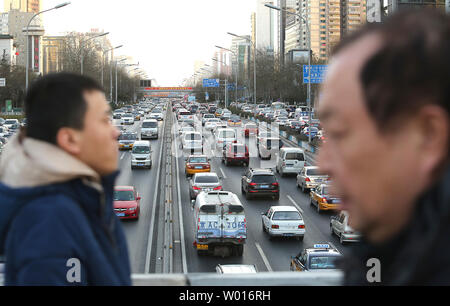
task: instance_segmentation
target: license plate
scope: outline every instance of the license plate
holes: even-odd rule
[[[139,163],[136,165],[140,166],[144,166],[144,163]]]
[[[269,185],[262,185],[259,187],[265,189],[269,188]]]
[[[195,169],[203,169],[203,167],[201,166],[196,166]]]
[[[125,213],[116,213],[117,217],[124,217],[125,215]]]
[[[204,188],[203,191],[208,192],[212,191],[212,189],[210,188]]]
[[[322,182],[324,180],[320,179],[316,179],[315,182]]]
[[[203,245],[197,244],[197,249],[200,250],[208,250],[208,245]]]
[[[292,236],[295,234],[290,233],[287,233],[283,234],[283,236]]]

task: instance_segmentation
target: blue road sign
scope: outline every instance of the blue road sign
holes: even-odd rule
[[[203,79],[203,87],[209,87],[216,88],[220,87],[220,84],[219,79]]]
[[[309,79],[311,79],[311,84],[318,84],[323,83],[327,69],[328,69],[328,65],[311,65],[311,74],[309,71],[309,66],[307,65],[303,65],[303,81],[304,85],[309,83]]]

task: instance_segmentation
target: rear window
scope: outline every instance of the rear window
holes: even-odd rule
[[[302,220],[301,216],[298,212],[292,211],[288,211],[284,212],[282,211],[278,211],[280,212],[275,212],[272,218],[272,220]]]
[[[191,133],[193,134],[186,134],[185,136],[185,140],[194,140],[199,141],[197,140],[202,140],[202,138],[200,134],[195,134]]]
[[[271,175],[256,175],[252,177],[252,182],[257,184],[266,183],[271,184],[276,182],[276,180],[275,176]]]
[[[233,131],[222,131],[220,132],[218,137],[221,138],[235,138],[235,132]]]
[[[113,197],[114,201],[133,201],[135,200],[134,196],[134,192],[130,190],[120,191],[116,190],[115,192],[114,190],[114,195]]]
[[[204,205],[200,207],[200,212],[207,213],[216,213],[216,205]]]
[[[233,145],[231,149],[233,153],[246,153],[247,151],[245,146],[243,145]]]
[[[119,140],[136,140],[136,135],[128,134],[123,134],[119,136]]]
[[[335,269],[336,267],[336,260],[340,257],[336,256],[313,256],[311,257],[310,258],[310,264],[309,269]]]
[[[217,176],[197,176],[195,179],[195,183],[200,183],[200,184],[205,183],[209,183],[211,184],[220,182]]]
[[[322,176],[326,174],[322,173],[319,169],[309,169],[306,174],[309,176]]]
[[[156,128],[158,125],[158,123],[154,122],[143,122],[142,128]]]
[[[293,160],[304,161],[304,154],[302,153],[286,153],[285,159],[288,160]]]
[[[246,125],[246,128],[249,129],[253,129],[257,128],[257,126],[253,124],[249,124],[251,125]]]
[[[187,115],[191,115],[191,113],[190,112],[182,111],[184,112],[180,112],[179,115],[183,115],[183,116]]]
[[[192,157],[189,159],[189,163],[206,163],[208,162],[206,157]]]
[[[240,213],[244,212],[244,208],[242,206],[238,205],[229,205],[228,208],[228,212],[231,213]]]

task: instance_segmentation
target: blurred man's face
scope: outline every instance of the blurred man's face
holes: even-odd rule
[[[338,194],[344,203],[342,208],[350,213],[350,225],[364,234],[371,240],[384,240],[389,232],[395,231],[396,226],[401,227],[410,215],[414,199],[417,195],[418,183],[421,179],[416,171],[417,155],[421,154],[414,145],[414,137],[411,133],[407,123],[403,126],[381,133],[367,111],[360,83],[359,75],[362,67],[369,57],[375,53],[380,44],[378,37],[373,35],[361,39],[340,52],[331,63],[319,105],[319,114],[326,136],[326,141],[319,152],[318,162],[323,171],[329,173]]]
[[[110,120],[110,114],[111,110],[103,93],[99,91],[85,92],[85,99],[88,106],[84,121],[84,128],[80,133],[80,153],[78,158],[97,172],[101,177],[112,173],[118,169],[118,144],[117,140],[120,132],[113,126]]]

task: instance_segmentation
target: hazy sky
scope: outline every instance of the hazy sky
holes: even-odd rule
[[[133,57],[147,73],[150,78],[154,78],[161,86],[178,86],[184,78],[190,77],[194,72],[194,60],[202,60],[209,63],[215,49],[213,45],[231,46],[231,37],[225,32],[233,32],[240,35],[251,35],[251,13],[256,10],[256,0],[128,0],[124,1],[112,0],[71,0],[71,4],[61,9],[49,12],[43,15],[46,34],[53,35],[72,30],[82,32],[95,28],[103,29],[110,33],[109,38],[114,45],[124,44],[123,48],[117,50],[116,55],[128,55]],[[42,9],[50,8],[68,0],[43,0]],[[3,8],[3,1],[0,1],[0,8]]]

